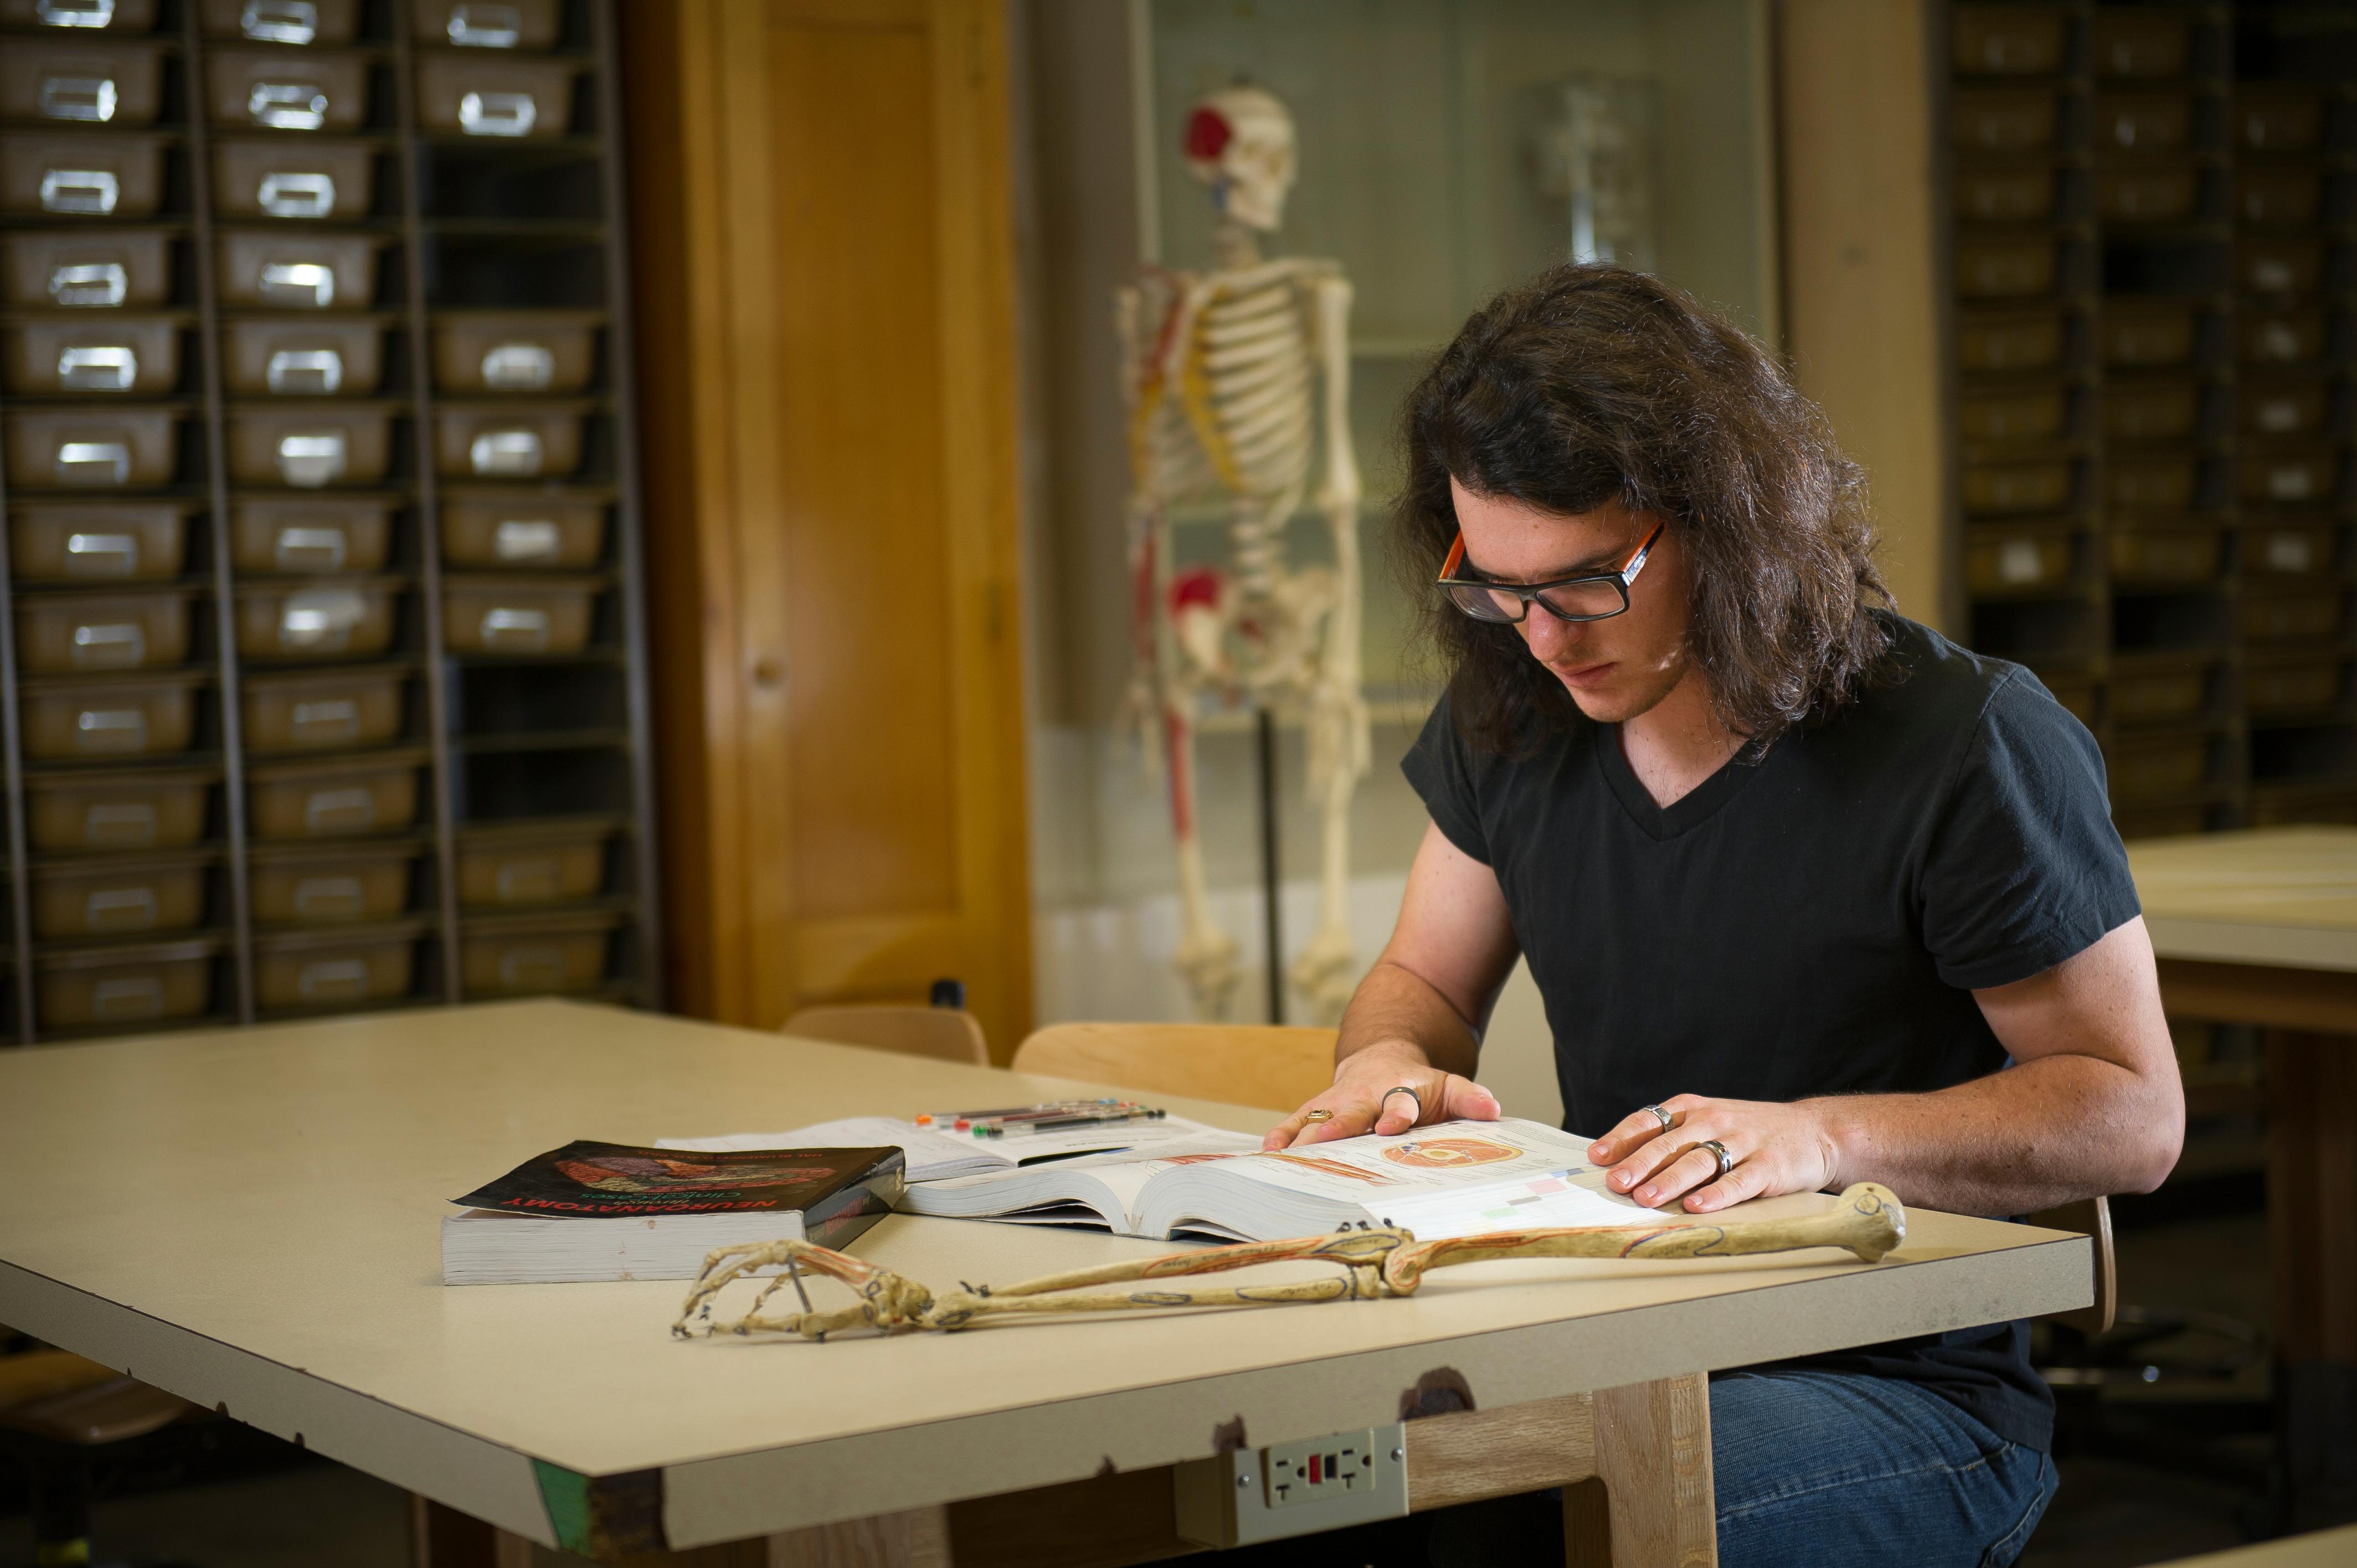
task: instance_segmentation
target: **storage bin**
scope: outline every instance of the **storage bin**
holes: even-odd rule
[[[285,933],[260,935],[253,940],[256,1006],[272,1011],[341,1007],[392,1000],[407,995],[412,988],[417,931],[413,928],[387,934],[360,937],[338,933]]]
[[[2245,595],[2243,625],[2246,638],[2254,641],[2273,642],[2324,639],[2337,635],[2341,624],[2341,596],[2337,588],[2321,588],[2313,590]]]
[[[186,521],[192,509],[187,502],[156,501],[135,503],[40,502],[14,509],[10,517],[10,554],[12,572],[20,582],[167,579],[179,575],[186,554]]]
[[[385,563],[391,528],[392,502],[367,498],[326,496],[277,499],[246,498],[232,502],[231,531],[232,560],[237,571],[248,573],[324,573],[375,571]]]
[[[131,949],[111,948],[77,952],[43,954],[37,961],[36,1004],[38,1022],[44,1028],[61,1029],[172,1021],[200,1016],[211,1006],[214,961],[220,944],[206,939]]]
[[[2067,525],[1978,526],[1968,531],[1966,548],[1967,584],[1974,595],[1989,597],[2051,592],[2072,580],[2073,531]]]
[[[2086,726],[2093,728],[2097,717],[2097,682],[2083,671],[2071,671],[2041,669],[2034,671],[2040,681],[2061,705]]]
[[[582,405],[511,407],[445,403],[435,412],[436,471],[447,477],[507,479],[565,478],[580,466]]]
[[[196,843],[204,834],[207,790],[213,776],[204,771],[163,773],[81,772],[61,775],[31,774],[27,777],[27,833],[31,847],[38,852],[108,851],[181,848]]]
[[[440,511],[440,531],[445,564],[454,568],[514,571],[518,569],[581,570],[596,566],[603,555],[606,505],[602,500],[515,492],[454,489],[444,491]]]
[[[2197,469],[2193,458],[2145,457],[2112,461],[2105,473],[2107,499],[2114,507],[2167,509],[2182,509],[2195,501]]]
[[[1968,372],[2050,369],[2061,362],[2064,338],[2061,315],[2058,310],[2030,313],[1966,314],[1960,318],[1958,329],[1959,367]]]
[[[395,586],[361,579],[321,585],[250,586],[237,593],[237,644],[240,654],[258,661],[361,658],[381,655],[391,644],[393,636]]]
[[[2246,435],[2274,437],[2314,435],[2321,428],[2327,409],[2324,383],[2305,380],[2269,380],[2254,377],[2246,379],[2239,391],[2242,426]]]
[[[468,1000],[581,991],[594,988],[605,976],[610,936],[619,918],[612,913],[596,912],[479,921],[463,929],[460,941],[462,992]]]
[[[228,465],[231,479],[243,484],[285,485],[304,489],[334,485],[371,485],[384,479],[390,451],[391,409],[382,406],[359,404],[277,409],[246,407],[228,411]]]
[[[346,837],[399,832],[412,827],[419,812],[417,769],[427,759],[422,751],[405,751],[331,761],[263,765],[248,769],[249,829],[255,840],[275,842]]]
[[[173,755],[188,750],[193,736],[194,689],[205,677],[191,672],[127,681],[24,682],[20,691],[25,751],[28,758],[41,761]]]
[[[2236,210],[2244,221],[2263,225],[2307,225],[2316,221],[2320,203],[2321,177],[2318,168],[2301,166],[2271,166],[2245,165],[2235,171]]]
[[[417,843],[398,843],[329,846],[259,846],[252,853],[249,886],[254,921],[269,926],[318,926],[393,918],[408,909],[414,865],[423,851]]]
[[[2027,152],[2046,150],[2053,145],[2057,124],[2057,102],[2052,91],[2005,89],[1958,89],[1953,95],[1953,135],[1957,145],[1989,152]]]
[[[170,288],[168,237],[161,231],[86,230],[24,231],[0,234],[0,291],[11,307],[144,308],[164,304]]]
[[[2246,707],[2253,717],[2275,718],[2309,714],[2323,715],[2340,707],[2345,687],[2343,665],[2336,653],[2253,658],[2246,667],[2244,682]]]
[[[32,932],[42,940],[58,940],[188,930],[203,923],[204,871],[213,857],[183,854],[168,857],[35,866],[30,873]]]
[[[2240,357],[2245,364],[2285,364],[2312,362],[2320,357],[2325,348],[2326,319],[2320,311],[2245,311],[2240,320]]]
[[[2139,737],[2114,742],[2107,757],[2112,796],[2118,800],[2146,801],[2200,791],[2209,780],[2209,738],[2204,735]]]
[[[163,139],[156,136],[86,136],[16,134],[0,135],[0,211],[81,216],[146,217],[156,210],[162,193]]]
[[[2233,112],[2234,134],[2243,150],[2269,153],[2309,151],[2319,145],[2323,131],[2323,100],[2313,91],[2269,89],[2251,83],[2236,82]]]
[[[5,380],[8,390],[20,395],[50,396],[64,394],[168,394],[179,384],[181,322],[170,317],[127,317],[111,313],[88,318],[31,319],[0,329],[5,343]]]
[[[2357,800],[2345,784],[2334,783],[2319,789],[2314,786],[2254,789],[2250,819],[2253,826],[2263,827],[2315,823],[2357,823]]]
[[[52,486],[79,489],[148,488],[170,483],[177,475],[178,410],[95,408],[88,410],[17,410],[5,416],[6,469],[14,485],[27,487]]]
[[[593,371],[595,329],[600,318],[596,313],[437,310],[432,326],[436,388],[442,392],[466,394],[577,392],[587,385]]]
[[[2340,489],[2338,456],[2328,447],[2299,451],[2244,456],[2238,463],[2240,494],[2245,501],[2286,503],[2327,503],[2336,498]]]
[[[558,0],[510,0],[488,5],[481,0],[420,0],[411,7],[414,35],[420,42],[443,43],[463,48],[538,50],[554,48],[559,38]]]
[[[2097,76],[2115,79],[2146,79],[2180,77],[2186,74],[2190,48],[2190,15],[2149,11],[2126,11],[2098,7],[2089,19],[2090,60]]]
[[[2189,835],[2207,831],[2208,808],[2197,802],[2179,806],[2136,809],[2115,809],[2114,824],[2124,839],[2131,840]]]
[[[2183,221],[2194,213],[2199,193],[2199,172],[2189,164],[2145,167],[2107,167],[2098,172],[2095,183],[2098,212],[2105,220],[2117,222]]]
[[[387,743],[400,732],[404,714],[404,672],[396,669],[280,675],[253,675],[242,681],[244,739],[249,751],[258,754],[365,747]]]
[[[2104,386],[2103,396],[2104,423],[2107,435],[2119,440],[2180,440],[2195,434],[2200,410],[2200,388],[2189,378],[2117,380]]]
[[[188,590],[161,589],[139,593],[29,593],[17,596],[15,609],[19,667],[32,674],[177,666],[187,659],[188,649]]]
[[[2117,725],[2179,723],[2199,717],[2209,706],[2215,665],[2209,658],[2165,655],[2147,657],[2115,656],[2110,684],[2111,713]]]
[[[458,902],[466,908],[505,908],[577,901],[594,897],[603,890],[607,845],[615,832],[611,819],[594,818],[474,825],[458,830],[457,850]]]
[[[2049,238],[1962,239],[1955,247],[1955,274],[1959,295],[1967,299],[2021,297],[2048,293],[2055,286],[2057,245]]]
[[[383,321],[371,316],[349,318],[324,317],[302,320],[235,319],[223,323],[224,378],[231,394],[275,396],[365,395],[377,392],[382,377]]]
[[[2255,577],[2316,578],[2330,575],[2337,563],[2337,525],[2330,516],[2310,518],[2293,516],[2277,519],[2246,520],[2243,534],[2242,564],[2245,575]]]
[[[2183,93],[2104,93],[2096,100],[2093,137],[2096,147],[2119,152],[2179,152],[2189,145],[2192,129],[2191,100]]]
[[[1975,466],[1965,468],[1964,480],[1966,510],[1980,513],[2018,513],[2058,510],[2067,504],[2072,495],[2071,465],[2065,461],[2024,464]]]
[[[1954,9],[1952,65],[1959,74],[2013,75],[2045,75],[2060,70],[2063,56],[2063,14],[2048,6],[1960,5]]]
[[[426,54],[416,62],[418,114],[425,128],[433,133],[509,138],[563,136],[570,132],[575,80],[582,68],[568,59],[490,57],[481,59]]]
[[[545,577],[451,579],[445,589],[444,640],[449,651],[465,654],[570,655],[585,648],[591,629],[593,603],[600,585],[595,579],[580,584]]]
[[[55,38],[18,38],[0,49],[0,118],[124,127],[145,126],[155,122],[161,106],[163,45],[145,39]]]
[[[2222,572],[2223,558],[2223,530],[2216,521],[2199,518],[2144,519],[2115,517],[2109,521],[2107,540],[2111,575],[2116,583],[2142,585],[2181,586],[2202,585],[2215,581]]]
[[[1955,170],[1956,214],[1962,220],[1985,222],[2026,222],[2050,218],[2054,208],[2055,177],[2051,166],[2040,165],[2013,168],[1971,168]]]
[[[205,33],[215,38],[242,38],[257,42],[303,46],[347,43],[352,38],[358,18],[358,0],[199,0],[199,20]]]
[[[2314,293],[2321,285],[2323,274],[2323,247],[2319,242],[2288,239],[2246,239],[2237,247],[2237,280],[2245,291],[2265,295],[2296,295]]]
[[[2196,338],[2196,311],[2188,302],[2161,302],[2143,305],[2108,304],[2100,321],[2104,364],[2115,368],[2151,368],[2186,364],[2193,355]]]
[[[2030,387],[1964,397],[1960,403],[1960,426],[1967,441],[2051,440],[2061,435],[2068,402],[2061,387]]]
[[[118,35],[143,34],[153,31],[156,16],[154,0],[0,0],[0,25],[28,28],[39,26],[61,26]]]
[[[384,242],[375,236],[238,231],[223,234],[217,242],[218,274],[223,303],[244,308],[351,310],[367,308],[374,299],[380,251]]]
[[[373,203],[375,152],[369,145],[298,139],[266,142],[226,140],[213,145],[214,197],[223,215],[233,219],[256,217],[349,220],[367,216]]]
[[[363,56],[217,48],[209,52],[206,66],[208,113],[213,123],[224,125],[300,132],[350,132],[362,124],[367,110],[367,62]]]

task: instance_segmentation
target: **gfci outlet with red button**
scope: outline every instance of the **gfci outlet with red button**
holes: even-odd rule
[[[1289,1443],[1180,1464],[1174,1481],[1178,1534],[1189,1541],[1219,1548],[1292,1537],[1407,1514],[1404,1426],[1393,1425]]]

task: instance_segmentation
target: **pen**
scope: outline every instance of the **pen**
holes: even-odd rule
[[[917,1113],[913,1119],[920,1126],[939,1122],[975,1122],[1013,1117],[1077,1113],[1098,1107],[1135,1103],[1104,1098],[1093,1100],[1078,1100],[1006,1108]]]

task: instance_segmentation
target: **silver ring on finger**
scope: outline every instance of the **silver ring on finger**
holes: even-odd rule
[[[1674,1116],[1658,1103],[1646,1105],[1642,1109],[1658,1119],[1661,1132],[1668,1132],[1674,1124]]]
[[[1706,1140],[1695,1146],[1713,1154],[1717,1165],[1716,1176],[1719,1178],[1725,1177],[1738,1162],[1722,1143],[1716,1140]]]
[[[1390,1097],[1401,1094],[1406,1094],[1415,1101],[1416,1108],[1414,1121],[1421,1122],[1423,1107],[1420,1095],[1411,1087],[1403,1085],[1393,1087],[1385,1091],[1379,1101],[1379,1112],[1382,1103],[1386,1102]]]

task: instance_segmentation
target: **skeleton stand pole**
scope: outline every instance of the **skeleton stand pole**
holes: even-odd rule
[[[1268,1022],[1282,1026],[1286,1021],[1285,993],[1286,985],[1281,910],[1282,871],[1276,781],[1276,738],[1273,711],[1265,703],[1255,708],[1255,725],[1265,921],[1265,946]]]

